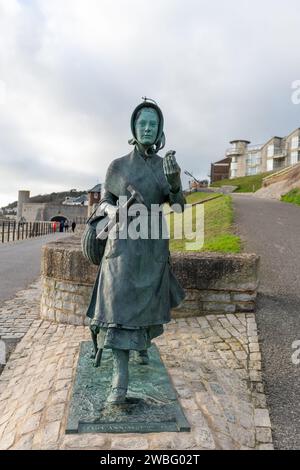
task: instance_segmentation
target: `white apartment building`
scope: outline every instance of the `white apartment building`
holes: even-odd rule
[[[276,170],[298,163],[300,160],[300,127],[285,137],[273,137],[264,144],[256,145],[250,145],[250,142],[246,140],[234,140],[230,142],[231,146],[226,152],[226,157],[231,157],[230,172],[230,178],[252,175],[264,172]]]

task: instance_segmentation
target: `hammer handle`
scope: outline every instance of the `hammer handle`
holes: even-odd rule
[[[101,232],[97,235],[97,239],[103,239],[102,237],[107,233],[116,225],[120,209],[118,207],[116,214],[114,218],[110,220]],[[135,196],[133,194],[122,207],[122,209],[128,208],[132,205],[135,200]]]

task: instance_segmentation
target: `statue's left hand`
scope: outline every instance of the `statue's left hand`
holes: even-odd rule
[[[179,190],[181,181],[180,180],[180,176],[181,170],[176,160],[175,155],[175,151],[172,150],[167,152],[163,160],[163,165],[164,173],[169,184],[170,184],[172,192],[176,192]]]

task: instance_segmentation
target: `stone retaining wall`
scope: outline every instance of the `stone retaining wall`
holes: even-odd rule
[[[186,292],[186,298],[182,305],[171,312],[174,318],[196,316],[211,314],[246,312],[254,311],[258,282],[258,275],[259,257],[255,254],[236,254],[202,253],[192,252],[188,253],[172,253],[172,267],[176,276]],[[63,240],[49,243],[43,247],[42,264],[42,285],[41,318],[66,324],[81,325],[88,323],[85,315],[98,267],[91,265],[82,255],[79,238],[74,237]]]

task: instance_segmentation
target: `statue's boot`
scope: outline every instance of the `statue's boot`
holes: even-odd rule
[[[129,377],[128,372],[129,352],[128,350],[112,349],[113,361],[113,374],[110,393],[107,399],[107,403],[114,404],[121,404],[126,402],[126,396],[128,387],[128,383]]]

